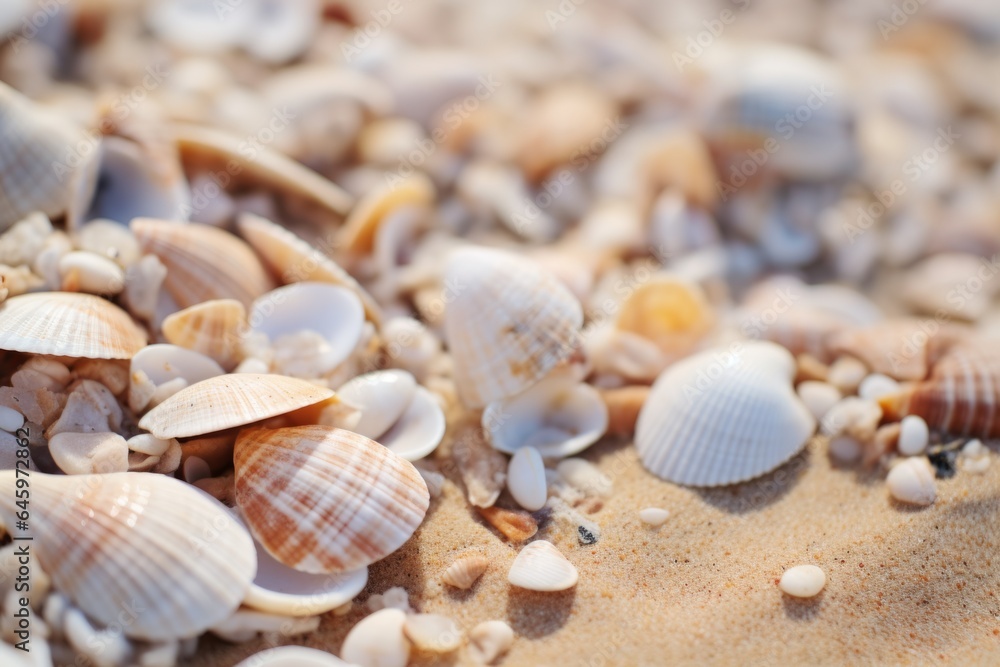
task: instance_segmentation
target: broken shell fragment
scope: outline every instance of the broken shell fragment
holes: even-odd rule
[[[537,540],[524,547],[518,554],[508,573],[508,581],[513,585],[530,590],[548,592],[565,590],[574,586],[578,579],[578,571],[553,544],[544,540]]]
[[[498,658],[509,650],[514,640],[514,633],[511,627],[503,621],[494,620],[481,623],[474,627],[469,636],[469,651],[474,660],[482,664],[491,664]]]
[[[404,633],[416,648],[434,653],[448,653],[459,648],[464,640],[464,635],[453,620],[445,616],[437,614],[419,613],[417,614],[407,614],[404,626]]]
[[[405,667],[409,661],[410,643],[404,633],[404,625],[406,621],[406,614],[399,609],[385,608],[372,614],[361,621],[351,629],[344,641],[341,651],[342,658],[350,663],[366,667]]]
[[[478,513],[507,539],[512,542],[522,542],[534,536],[538,530],[538,523],[531,514],[522,511],[505,509],[498,507],[478,507]]]

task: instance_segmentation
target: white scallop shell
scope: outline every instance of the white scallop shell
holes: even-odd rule
[[[56,586],[92,619],[108,627],[120,623],[126,635],[151,641],[193,637],[233,614],[243,599],[257,568],[251,535],[231,517],[226,507],[188,485],[163,475],[132,473],[64,477],[31,473],[31,543],[38,562]],[[14,493],[0,495],[0,515],[10,531],[14,531],[17,509]],[[15,488],[15,473],[2,472],[4,488]],[[127,614],[130,622],[121,622],[122,614]]]
[[[783,347],[767,342],[739,342],[730,347],[708,350],[683,360],[668,368],[656,382],[638,418],[635,443],[644,466],[662,479],[692,486],[716,486],[746,481],[775,469],[802,449],[815,430],[816,421],[794,392],[792,382],[796,369],[794,358]]]
[[[443,439],[446,429],[445,415],[435,395],[426,389],[418,386],[407,409],[391,429],[378,438],[378,442],[408,461],[414,461],[424,458],[433,452]]]
[[[554,545],[544,540],[536,540],[523,548],[516,557],[508,573],[508,581],[513,585],[530,590],[548,592],[565,590],[574,586],[578,579],[578,573],[576,569]]]
[[[569,377],[555,376],[541,381],[520,394],[491,403],[482,414],[482,424],[494,449],[512,454],[524,446],[535,447],[543,457],[567,457],[581,452],[603,436],[608,427],[608,410],[598,391],[589,385],[576,382]]]
[[[455,380],[460,397],[468,407],[482,407],[491,402],[523,391],[572,354],[580,341],[579,329],[583,320],[582,306],[569,290],[532,262],[503,251],[468,246],[455,251],[447,264],[444,281],[445,314],[444,323],[447,341],[455,364]]]

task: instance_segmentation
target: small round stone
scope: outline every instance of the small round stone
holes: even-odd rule
[[[916,415],[911,415],[902,419],[899,437],[897,444],[897,448],[900,454],[911,456],[917,455],[923,453],[927,446],[929,439],[929,431],[928,426],[924,419]]]
[[[933,469],[927,459],[920,457],[912,457],[906,459],[892,468],[889,472],[887,478],[887,486],[892,497],[901,502],[923,506],[931,505],[936,500],[936,489]]]
[[[5,406],[0,405],[0,429],[12,433],[14,433],[23,426],[25,420],[23,415],[15,409]]]
[[[897,393],[900,389],[900,385],[894,379],[882,374],[875,373],[869,375],[863,379],[858,388],[858,396],[866,400],[877,401],[880,397]]]
[[[861,458],[863,451],[863,445],[851,436],[842,435],[831,438],[829,445],[829,452],[831,457],[835,460],[841,463],[848,464],[857,462]]]
[[[794,597],[805,598],[810,598],[819,594],[825,586],[826,576],[822,569],[814,565],[800,565],[791,568],[784,572],[779,581],[779,588],[786,594]]]
[[[658,527],[665,523],[669,516],[669,511],[662,508],[651,507],[641,510],[639,513],[640,520],[644,523],[652,527]]]
[[[836,387],[845,395],[853,394],[867,374],[868,370],[864,363],[854,357],[844,356],[835,361],[831,366],[828,374],[827,381]]]
[[[810,412],[817,420],[821,420],[831,408],[841,400],[842,396],[838,388],[826,382],[810,381],[804,381],[798,385],[797,390],[800,398]]]

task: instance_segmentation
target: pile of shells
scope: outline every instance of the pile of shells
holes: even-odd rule
[[[1,622],[0,663],[175,666],[190,659],[205,632],[238,643],[268,633],[307,634],[368,588],[368,568],[405,548],[440,503],[462,503],[512,551],[506,583],[544,595],[572,589],[586,574],[583,555],[601,541],[604,504],[615,491],[591,447],[632,446],[654,483],[707,487],[742,484],[823,454],[839,467],[877,468],[884,473],[888,507],[933,505],[953,474],[975,475],[989,468],[1000,431],[999,277],[1000,96],[990,86],[1000,22],[966,2],[922,10],[909,41],[880,38],[865,3],[778,18],[770,4],[742,8],[739,41],[725,34],[690,58],[676,29],[702,10],[652,2],[600,8],[579,4],[556,24],[524,0],[489,11],[435,2],[409,7],[372,41],[364,16],[320,0],[229,2],[219,17],[187,0],[56,3],[49,10],[16,0],[0,13],[0,326],[0,522],[13,543],[0,549],[0,612],[13,615],[14,544],[30,537],[35,559],[28,602],[37,624],[30,661],[13,648],[18,638]],[[368,596],[370,614],[349,631],[339,654],[283,646],[254,656],[246,665],[406,665],[413,650],[493,664],[516,645],[515,631],[498,619],[470,627],[412,609],[403,590]],[[456,558],[434,576],[470,596],[498,564],[456,538]],[[788,570],[780,589],[799,598],[820,594],[827,578],[815,568]],[[670,521],[670,508],[635,507],[640,524],[653,531]],[[122,600],[135,602],[129,623],[121,623]]]

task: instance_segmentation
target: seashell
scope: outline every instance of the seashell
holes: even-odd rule
[[[950,318],[975,322],[986,314],[994,298],[1000,291],[1000,287],[993,280],[980,280],[982,275],[993,276],[997,268],[987,259],[973,254],[951,253],[940,253],[926,258],[906,272],[905,280],[899,289],[899,296],[910,306],[921,313],[933,316],[938,320]],[[979,287],[970,289],[974,284]]]
[[[826,576],[822,569],[814,565],[800,565],[788,569],[782,575],[779,581],[779,589],[788,595],[799,598],[812,598],[819,594],[826,584]]]
[[[146,414],[139,422],[139,427],[161,439],[180,438],[201,435],[251,423],[290,412],[299,408],[319,402],[334,396],[333,391],[302,380],[278,375],[230,374],[213,377],[193,384],[178,392]]]
[[[53,227],[50,220],[43,214],[39,212],[34,212],[14,224],[0,235],[0,264],[5,264],[12,267],[21,266],[33,266],[36,258],[45,246],[47,240],[53,233]]]
[[[639,511],[639,519],[645,524],[652,527],[658,527],[663,525],[669,517],[669,511],[662,508],[652,507],[648,507]]]
[[[144,252],[156,255],[168,270],[163,285],[180,307],[184,308],[214,299],[235,299],[247,307],[257,298],[275,286],[251,248],[234,235],[214,227],[195,223],[179,224],[143,218],[132,220],[131,227]]]
[[[565,590],[574,586],[578,579],[578,572],[569,560],[550,542],[543,540],[537,540],[524,547],[517,555],[508,573],[509,584],[530,590],[548,592]]]
[[[72,292],[83,292],[91,294],[108,296],[120,293],[124,288],[125,273],[116,263],[107,258],[89,252],[75,251],[64,254],[59,260],[58,267],[61,279],[61,287],[63,291]]]
[[[246,183],[297,196],[317,204],[338,217],[346,215],[353,205],[353,198],[333,183],[307,168],[266,145],[257,145],[253,154],[248,156],[244,138],[219,130],[191,125],[175,124],[172,129],[183,161],[189,167],[194,164],[207,169],[220,168],[227,174],[237,174],[241,177],[232,179],[237,186]]]
[[[582,306],[567,289],[529,262],[505,252],[480,248],[464,248],[454,252],[447,265],[444,282],[453,292],[445,310],[444,323],[447,341],[455,364],[455,382],[462,401],[470,408],[479,407],[522,391],[541,378],[556,365],[570,356],[580,341],[579,329],[583,320]]]
[[[559,234],[560,224],[554,216],[544,209],[533,208],[531,218],[525,215],[526,202],[532,202],[532,193],[523,173],[514,166],[482,160],[468,165],[461,171],[456,187],[462,202],[477,216],[489,219],[496,219],[513,233],[524,239],[537,244],[553,241]]]
[[[464,590],[471,588],[478,579],[485,573],[489,566],[489,560],[481,555],[476,554],[462,557],[453,562],[443,573],[441,579],[446,584]]]
[[[159,299],[170,296],[160,291],[168,270],[155,255],[145,255],[131,265],[126,269],[125,280],[124,302],[129,311],[137,317],[150,322],[155,322],[164,319],[158,314]],[[176,303],[167,313],[177,311]]]
[[[625,331],[620,330],[609,323],[589,329],[584,341],[584,348],[587,359],[592,363],[595,373],[607,375],[627,381],[650,382],[655,379],[670,361],[657,345],[644,337]]]
[[[901,419],[897,445],[898,452],[905,456],[913,456],[922,454],[928,445],[929,439],[929,430],[927,424],[920,416],[911,415]]]
[[[945,350],[969,335],[965,327],[933,321],[905,318],[899,318],[862,328],[854,328],[840,332],[830,338],[829,348],[834,355],[850,355],[864,362],[875,372],[900,380],[922,380],[926,378],[930,368]]]
[[[538,450],[531,447],[523,447],[515,452],[508,466],[507,487],[515,501],[527,511],[532,512],[539,510],[544,506],[547,499],[547,488],[544,464]]]
[[[608,428],[608,412],[599,392],[591,386],[563,377],[551,377],[541,381],[516,396],[491,403],[483,413],[482,423],[493,447],[507,453],[513,453],[523,447],[534,447],[544,457],[564,457],[579,453],[597,441]]]
[[[4,148],[0,171],[0,231],[37,210],[51,218],[61,216],[71,208],[76,192],[89,193],[94,190],[99,141],[66,119],[58,117],[34,103],[6,84],[0,82],[0,125],[3,129]]]
[[[480,664],[492,664],[498,658],[509,650],[514,640],[514,631],[507,623],[497,620],[481,622],[474,627],[469,636],[469,652],[471,657]]]
[[[285,284],[306,281],[328,283],[349,289],[359,298],[364,306],[366,318],[378,327],[382,319],[381,309],[375,301],[359,283],[333,260],[305,241],[286,229],[264,218],[245,212],[239,219],[238,226],[240,233],[280,280]]]
[[[417,649],[434,653],[448,653],[459,648],[464,641],[464,635],[453,620],[445,616],[437,614],[417,613],[418,614],[407,614],[403,629],[406,636],[414,645]]]
[[[538,523],[529,513],[516,510],[509,510],[493,506],[489,507],[477,507],[478,513],[507,539],[512,542],[522,542],[535,535],[538,530]]]
[[[226,370],[232,370],[242,358],[242,341],[244,333],[248,327],[246,310],[242,303],[233,299],[221,299],[202,302],[172,314],[165,318],[161,326],[165,338],[172,344],[201,353],[211,358]]]
[[[124,438],[116,433],[103,432],[89,433],[59,432],[50,438],[48,444],[48,450],[57,466],[64,472],[71,475],[126,472],[128,468],[128,446]]]
[[[236,667],[351,667],[348,663],[327,652],[316,649],[299,646],[288,645],[264,650],[254,654],[236,665]]]
[[[178,390],[195,383],[224,374],[224,370],[213,360],[197,352],[172,345],[157,344],[148,346],[139,351],[130,363],[128,397],[129,406],[136,414],[144,411],[149,405],[160,387],[180,379],[184,380]]]
[[[484,439],[480,429],[466,429],[460,436],[455,438],[452,447],[452,457],[462,477],[468,500],[473,506],[483,508],[493,506],[504,488],[508,463],[506,457],[491,447]]]
[[[389,184],[388,182],[374,189],[357,202],[338,234],[337,247],[345,252],[361,255],[367,255],[373,252],[379,227],[394,212],[404,207],[413,207],[426,208],[434,202],[436,193],[433,184],[428,177],[420,172],[416,172],[408,177]]]
[[[92,295],[57,292],[43,292],[12,297],[0,305],[0,349],[35,354],[53,355],[78,358],[129,359],[145,345],[146,337],[127,313],[104,299]]]
[[[840,391],[834,386],[825,382],[811,381],[806,381],[799,384],[797,388],[797,394],[807,408],[816,420],[820,421],[842,398]]]
[[[392,553],[405,543],[422,522],[430,501],[426,485],[412,465],[373,441],[348,431],[324,426],[301,426],[274,430],[248,429],[238,437],[234,454],[237,502],[256,539],[279,561],[300,571],[316,573],[342,572],[360,569]]]
[[[365,667],[406,667],[410,654],[410,643],[403,632],[407,614],[398,609],[388,608],[376,612],[363,619],[348,632],[340,651],[342,658],[351,664],[355,664]]]
[[[931,465],[925,457],[911,457],[905,459],[893,467],[888,473],[886,483],[892,497],[901,502],[921,506],[931,505],[936,499],[935,473]]]
[[[228,618],[210,628],[211,633],[231,643],[244,643],[252,640],[262,633],[281,633],[288,636],[302,635],[314,632],[319,628],[320,620],[318,616],[294,618],[241,608]]]
[[[34,555],[55,586],[96,622],[109,627],[118,622],[124,600],[132,601],[131,620],[122,630],[127,636],[151,641],[193,637],[232,614],[240,604],[257,567],[250,535],[230,517],[227,508],[181,482],[161,475],[134,473],[57,477],[35,472],[31,476],[32,508],[31,534],[34,538]],[[17,508],[12,493],[0,499],[0,515],[7,527],[14,527]],[[14,488],[14,471],[8,471],[4,484]],[[122,577],[122,572],[150,572],[149,576]]]
[[[864,378],[858,387],[858,396],[864,400],[877,401],[880,397],[897,393],[901,386],[893,379],[885,375],[877,373],[873,373]]]
[[[616,323],[618,329],[639,335],[653,342],[672,358],[686,356],[708,332],[714,324],[714,314],[703,292],[697,285],[664,275],[641,285],[621,304]]]
[[[644,466],[662,479],[691,486],[717,486],[747,481],[775,469],[801,450],[816,428],[816,421],[794,393],[791,383],[795,373],[795,360],[785,349],[769,342],[746,342],[706,351],[685,359],[668,368],[656,382],[640,414],[636,429],[636,447]]]
[[[558,462],[557,471],[559,480],[569,485],[580,492],[585,496],[591,496],[602,499],[610,497],[613,489],[613,483],[611,477],[601,472],[599,468],[588,461],[578,458],[569,458]]]

